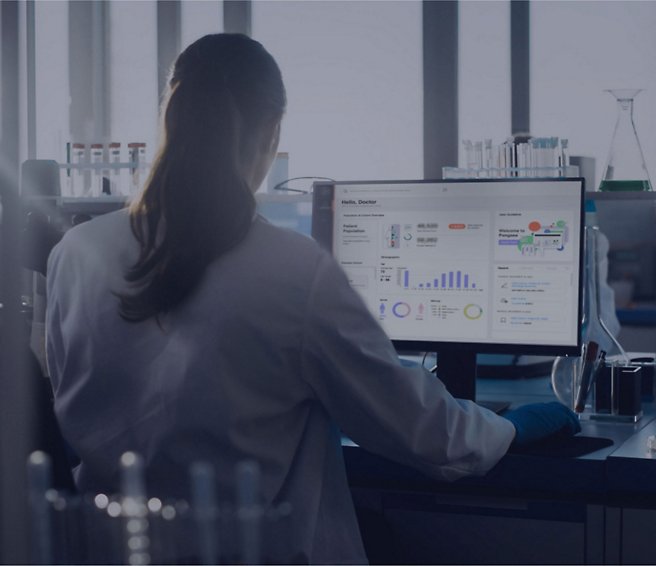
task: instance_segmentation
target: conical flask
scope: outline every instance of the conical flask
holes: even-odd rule
[[[594,341],[610,356],[619,355],[627,364],[629,360],[627,353],[603,319],[600,292],[600,244],[603,237],[597,226],[586,226],[584,242],[583,307],[581,326],[582,342],[587,343]],[[555,359],[551,375],[552,388],[558,399],[564,404],[574,409],[581,377],[582,361],[580,357],[562,356]]]
[[[647,169],[633,119],[633,101],[641,89],[615,89],[604,91],[613,95],[617,102],[618,113],[609,153],[599,191],[648,191],[652,190]]]

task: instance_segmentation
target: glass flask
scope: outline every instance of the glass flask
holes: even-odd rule
[[[586,226],[584,239],[583,308],[581,323],[582,342],[595,341],[609,356],[618,354],[628,362],[628,357],[625,351],[603,318],[600,294],[600,268],[600,244],[603,237],[597,226]],[[555,359],[552,369],[551,380],[553,390],[557,398],[564,404],[573,409],[580,382],[582,359],[577,356],[563,356]]]
[[[648,191],[652,190],[643,154],[633,119],[633,100],[642,89],[614,89],[604,91],[613,95],[617,102],[618,114],[607,160],[599,190],[604,191]]]

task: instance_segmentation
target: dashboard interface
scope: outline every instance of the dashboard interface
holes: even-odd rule
[[[330,240],[327,244],[370,310],[393,341],[406,341],[578,347],[580,325],[583,187],[581,179],[519,180],[485,180],[414,182],[335,183],[315,186],[314,216],[324,216],[323,223],[317,218],[319,239]]]

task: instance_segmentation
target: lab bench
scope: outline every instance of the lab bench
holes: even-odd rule
[[[439,564],[651,564],[656,562],[656,458],[647,448],[647,437],[656,434],[656,405],[643,403],[644,415],[637,423],[582,422],[581,438],[574,442],[548,443],[523,451],[510,451],[486,476],[462,479],[452,483],[434,480],[410,468],[369,453],[345,439],[343,450],[351,488],[369,558],[372,563]],[[487,399],[510,399],[517,404],[555,400],[546,378],[522,380],[478,380],[479,397]],[[594,450],[574,457],[579,450]]]

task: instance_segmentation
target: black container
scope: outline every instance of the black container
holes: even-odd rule
[[[594,411],[598,414],[613,414],[625,416],[635,416],[640,414],[642,410],[642,366],[603,366],[596,375],[595,388]]]
[[[655,370],[654,365],[642,365],[642,400],[646,402],[650,402],[654,400],[654,376]],[[654,357],[639,357],[637,358],[631,358],[631,362],[653,364],[654,362]]]

